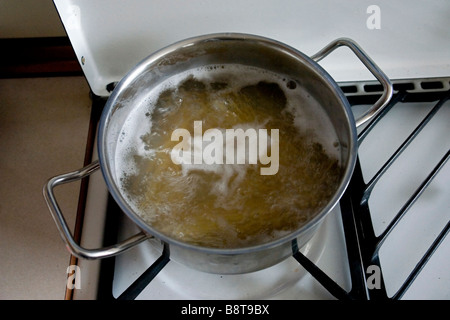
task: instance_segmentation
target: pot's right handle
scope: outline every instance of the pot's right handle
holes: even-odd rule
[[[353,40],[346,38],[339,38],[329,44],[310,58],[317,62],[325,58],[330,53],[339,47],[346,46],[351,49],[360,60],[378,80],[382,84],[384,91],[382,95],[373,106],[356,120],[355,119],[357,128],[368,121],[381,111],[389,102],[392,96],[393,92],[392,84],[387,76],[383,72]]]
[[[85,178],[97,170],[100,166],[98,161],[94,161],[94,162],[79,170],[54,177],[49,180],[44,187],[43,192],[45,199],[62,238],[65,242],[70,253],[79,258],[92,259],[98,259],[110,257],[121,253],[150,238],[151,236],[146,235],[143,231],[117,244],[107,247],[95,249],[88,249],[81,246],[76,242],[72,235],[60,209],[54,194],[54,188],[59,185],[76,181]]]

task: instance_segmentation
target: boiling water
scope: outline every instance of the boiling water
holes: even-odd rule
[[[117,175],[120,179],[121,190],[135,211],[151,226],[170,237],[199,246],[222,248],[235,248],[255,245],[274,240],[299,228],[317,214],[329,201],[337,189],[341,176],[339,144],[331,123],[316,101],[294,81],[259,69],[234,65],[220,65],[191,70],[173,77],[156,87],[150,96],[130,114],[122,130],[116,153]],[[181,127],[194,135],[194,123],[202,124],[202,132],[213,128],[225,133],[227,129],[268,129],[266,150],[259,150],[258,155],[265,152],[278,162],[276,174],[262,175],[260,169],[269,166],[268,162],[211,164],[188,162],[175,163],[171,156],[175,147],[180,144],[180,140],[172,141],[172,133]],[[278,129],[278,160],[274,156],[275,149],[270,134]],[[183,146],[192,151],[192,157],[203,150],[195,150],[191,140],[182,141]],[[245,146],[240,145],[235,141],[235,148],[243,147],[247,150],[246,157],[250,158],[249,141],[241,141]],[[209,143],[203,141],[203,148]]]

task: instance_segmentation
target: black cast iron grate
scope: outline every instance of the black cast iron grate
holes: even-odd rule
[[[365,138],[381,119],[397,105],[407,102],[425,102],[433,104],[433,108],[423,120],[368,183],[364,182],[359,159],[350,183],[340,202],[341,211],[351,279],[351,288],[348,292],[299,251],[295,239],[292,243],[293,256],[316,280],[336,298],[342,300],[354,299],[359,300],[373,300],[400,299],[414,281],[427,262],[449,232],[450,222],[446,224],[395,294],[388,297],[382,273],[382,267],[379,260],[379,251],[385,239],[401,219],[407,214],[408,210],[418,199],[450,157],[450,151],[447,151],[443,158],[437,161],[437,165],[420,185],[385,229],[379,236],[375,234],[368,203],[373,188],[387,170],[450,98],[450,91],[407,92],[408,85],[400,84],[396,93],[387,107],[361,131],[358,137],[358,143],[362,144]],[[170,250],[167,244],[162,254],[144,273],[121,294],[117,299],[121,300],[135,299],[147,285],[151,282],[170,260]],[[114,258],[109,258],[102,261],[98,299],[115,299],[112,295],[112,282],[114,270]],[[113,242],[117,234],[117,218],[120,214],[120,210],[110,196],[108,210],[105,243]],[[373,264],[381,269],[381,287],[374,290],[368,289],[366,272]],[[377,94],[358,95],[347,96],[351,105],[371,104],[378,98]]]
[[[359,146],[379,121],[397,105],[407,102],[425,102],[435,105],[421,122],[372,178],[369,182],[365,183],[363,177],[360,162],[358,161],[349,186],[340,202],[344,230],[351,275],[352,288],[349,292],[345,291],[320,270],[312,264],[298,251],[294,253],[294,257],[331,293],[338,299],[362,299],[366,300],[399,299],[403,296],[449,232],[450,222],[446,224],[407,277],[400,287],[392,296],[388,295],[382,274],[383,270],[379,258],[379,252],[385,240],[412,206],[419,198],[450,157],[450,151],[447,151],[441,159],[437,159],[436,165],[407,201],[380,235],[375,234],[369,207],[369,199],[375,186],[388,169],[419,134],[450,98],[450,91],[444,92],[410,93],[399,91],[393,98],[391,102],[382,113],[369,124],[358,136]],[[381,287],[370,290],[367,285],[366,272],[370,266],[377,266],[381,272]],[[355,96],[348,98],[352,105],[372,103],[372,96]]]
[[[354,265],[358,262],[350,260],[350,255],[356,255],[359,248],[360,258],[360,266],[351,269],[353,287],[351,292],[343,298],[373,299],[401,299],[449,232],[450,222],[448,221],[410,273],[395,293],[389,296],[386,290],[386,286],[382,276],[383,272],[379,256],[380,250],[388,236],[417,201],[448,160],[450,156],[449,149],[441,159],[435,159],[436,165],[400,209],[380,235],[375,234],[369,206],[369,199],[375,186],[387,171],[419,134],[430,122],[450,98],[450,91],[411,93],[404,91],[399,91],[393,98],[391,102],[383,112],[366,127],[358,136],[360,146],[371,131],[383,117],[393,110],[396,105],[407,102],[426,102],[433,106],[431,110],[367,183],[363,179],[360,162],[358,161],[348,190],[341,203],[347,246],[349,246],[349,262]],[[374,265],[378,267],[381,272],[381,287],[368,291],[363,271]],[[356,242],[349,241],[349,237],[357,238]],[[358,103],[354,101],[352,105]]]

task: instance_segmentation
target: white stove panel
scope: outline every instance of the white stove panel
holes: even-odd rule
[[[450,72],[450,39],[448,34],[450,3],[446,0],[423,1],[419,0],[324,0],[320,1],[310,0],[231,0],[227,1],[217,0],[204,1],[200,0],[181,1],[177,0],[132,0],[128,1],[114,0],[54,0],[55,4],[85,75],[94,93],[100,96],[109,96],[106,85],[118,81],[137,63],[155,51],[175,42],[189,37],[218,32],[238,32],[255,34],[275,39],[290,45],[311,56],[336,38],[347,37],[356,41],[391,79],[449,76]],[[350,81],[369,80],[374,78],[348,50],[338,50],[320,63],[337,81]]]

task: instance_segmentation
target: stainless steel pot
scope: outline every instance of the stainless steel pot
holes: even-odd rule
[[[313,235],[322,221],[337,203],[345,190],[353,172],[357,154],[357,144],[356,127],[368,121],[384,107],[391,98],[393,90],[389,79],[353,41],[344,38],[335,40],[311,58],[291,47],[271,39],[245,34],[230,34],[226,33],[201,36],[181,41],[165,48],[151,55],[142,61],[121,80],[107,101],[100,121],[98,137],[99,160],[80,170],[54,177],[44,186],[44,196],[58,228],[71,253],[78,257],[90,259],[103,258],[118,254],[133,247],[142,241],[149,240],[162,248],[162,242],[170,246],[170,259],[206,272],[226,274],[235,274],[249,272],[272,266],[292,255],[292,240],[296,241],[299,247],[303,246]],[[333,197],[318,215],[302,227],[288,235],[274,241],[255,246],[235,249],[220,249],[199,247],[172,239],[156,230],[142,220],[127,203],[119,189],[115,169],[115,150],[124,121],[135,106],[147,96],[153,87],[171,76],[186,70],[206,65],[236,63],[262,68],[294,79],[318,101],[331,120],[341,145],[341,162],[344,168],[341,182]],[[123,211],[142,231],[128,239],[111,247],[96,249],[85,249],[75,242],[60,210],[54,195],[54,188],[59,185],[84,178],[100,167],[109,191]],[[355,121],[349,103],[339,87],[331,77],[317,62],[342,45],[351,49],[384,87],[384,93],[371,109]]]

